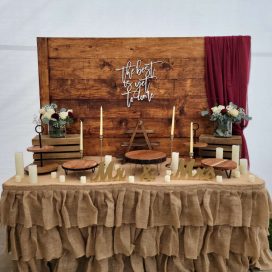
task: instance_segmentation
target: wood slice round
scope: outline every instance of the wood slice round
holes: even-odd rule
[[[38,146],[32,146],[27,148],[27,151],[31,152],[40,153],[44,153],[52,151],[54,148],[54,146],[50,146],[46,145],[42,147]]]
[[[193,147],[196,148],[203,148],[208,146],[208,144],[203,142],[197,142],[193,144]],[[184,145],[189,146],[190,146],[190,142],[185,142]]]
[[[79,160],[74,160],[68,161],[62,164],[62,168],[65,170],[72,171],[83,171],[92,169],[98,166],[98,163],[96,161],[92,160],[86,160],[83,159]]]
[[[208,167],[212,167],[219,170],[232,170],[237,168],[237,163],[231,160],[221,159],[213,158],[209,158],[207,159],[203,159],[201,162],[202,165]]]
[[[42,175],[47,174],[52,172],[57,171],[58,167],[58,164],[56,163],[49,163],[42,166],[38,165],[40,164],[35,163],[37,166],[37,171],[38,175]],[[25,167],[25,171],[28,175],[28,167],[29,166]]]
[[[152,150],[134,150],[136,151],[131,151],[126,153],[125,156],[127,162],[138,164],[158,164],[163,162],[166,161],[166,154],[163,152]]]

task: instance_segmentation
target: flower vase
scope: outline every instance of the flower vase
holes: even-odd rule
[[[49,124],[48,127],[48,133],[51,138],[64,138],[66,135],[66,128],[67,127],[63,126],[56,127],[51,124]]]
[[[214,135],[216,137],[224,137],[222,138],[232,137],[232,122],[229,120],[218,120],[215,122],[215,126]]]

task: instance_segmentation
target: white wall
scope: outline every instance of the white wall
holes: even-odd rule
[[[254,118],[246,131],[251,159],[251,170],[266,180],[268,188],[272,191],[271,158],[272,153],[271,142],[272,137],[270,104],[272,100],[271,84],[272,50],[272,23],[271,16],[272,0],[230,0],[226,1],[212,0],[140,0],[136,1],[120,0],[85,0],[81,1],[67,0],[50,1],[42,0],[23,1],[19,0],[0,0],[0,132],[0,183],[14,174],[14,151],[23,151],[30,145],[34,127],[32,123],[33,115],[39,110],[36,36],[91,37],[126,37],[179,36],[252,35],[252,56],[251,75],[249,91],[249,105],[250,113]],[[24,152],[26,163],[31,161],[31,154]]]

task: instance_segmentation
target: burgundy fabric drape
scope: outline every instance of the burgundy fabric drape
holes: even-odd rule
[[[205,81],[208,104],[210,108],[217,104],[226,105],[232,102],[240,107],[244,108],[247,114],[248,109],[247,106],[247,94],[250,70],[251,50],[251,36],[226,36],[224,37],[205,37]],[[235,124],[233,128],[234,134],[242,136],[242,145],[241,156],[248,159],[249,157],[246,141],[243,131],[248,124],[248,121],[243,121],[239,124]]]

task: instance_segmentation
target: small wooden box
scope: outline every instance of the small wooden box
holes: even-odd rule
[[[199,150],[199,155],[202,157],[215,157],[216,153],[216,147],[222,147],[224,150],[223,157],[226,159],[231,159],[232,155],[232,145],[239,145],[241,151],[242,140],[241,136],[235,135],[231,136],[233,137],[228,138],[214,137],[216,136],[205,134],[203,134],[199,136],[199,141],[202,142],[206,143],[209,145],[207,147],[201,148]]]
[[[65,138],[52,138],[47,135],[42,135],[42,145],[49,145],[54,146],[54,148],[51,152],[43,153],[43,159],[45,163],[48,162],[53,162],[62,163],[69,160],[82,158],[81,157],[80,150],[80,135],[78,134],[67,134]],[[34,146],[39,145],[39,138],[37,134],[32,140],[32,145]],[[38,162],[40,159],[40,154],[38,153],[34,153],[33,156],[34,162]]]

